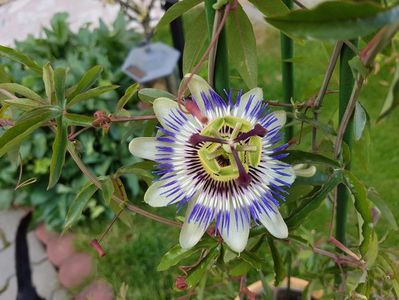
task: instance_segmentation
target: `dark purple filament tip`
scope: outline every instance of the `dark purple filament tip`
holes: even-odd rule
[[[195,134],[194,134],[190,137],[189,142],[190,143],[194,145],[196,145],[202,142],[212,142],[222,144],[227,144],[228,142],[228,141],[218,138],[206,136],[204,136],[198,133],[197,133]]]
[[[251,180],[251,178],[249,174],[246,171],[239,157],[237,150],[233,147],[231,147],[231,149],[233,156],[238,168],[239,174],[237,181],[240,186],[246,187],[250,184]]]
[[[233,141],[237,142],[245,140],[253,136],[255,136],[264,137],[267,133],[267,129],[262,126],[259,123],[255,125],[253,129],[245,133],[242,133]]]

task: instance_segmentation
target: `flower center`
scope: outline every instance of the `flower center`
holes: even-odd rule
[[[215,119],[210,123],[198,134],[193,134],[190,139],[190,143],[196,145],[201,144],[198,153],[199,158],[203,167],[210,176],[215,180],[223,182],[235,180],[242,186],[247,186],[250,182],[249,167],[255,167],[259,164],[261,157],[262,144],[261,137],[266,136],[267,130],[258,123],[252,129],[252,124],[246,120],[231,116],[226,116]]]

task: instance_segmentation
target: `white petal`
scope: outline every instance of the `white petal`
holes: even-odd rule
[[[152,184],[147,190],[144,196],[144,201],[150,205],[150,206],[157,207],[163,207],[169,205],[171,200],[172,201],[174,197],[167,197],[167,191],[171,189],[174,186],[168,186],[168,188],[163,188],[162,186],[169,183],[174,180],[174,177],[171,178],[157,181]]]
[[[259,102],[263,101],[263,90],[260,88],[254,88],[249,91],[241,96],[240,102],[238,107],[237,108],[238,115],[241,116],[245,113],[245,109],[250,99],[252,100],[250,105],[247,111],[249,115],[252,110]]]
[[[238,216],[238,227],[237,222],[235,217],[233,213],[230,216],[230,224],[229,228],[224,227],[220,232],[224,240],[229,247],[234,251],[239,253],[243,251],[246,247],[249,235],[250,230],[249,225],[245,219],[244,220],[243,225],[241,221],[240,216]]]
[[[273,128],[278,126],[279,127],[281,128],[282,127],[285,125],[287,119],[286,114],[287,113],[283,110],[277,110],[279,111],[275,111],[272,113],[277,119],[277,121],[276,121],[272,124]]]
[[[285,182],[289,185],[290,185],[295,181],[296,175],[295,176],[296,172],[292,167],[287,164],[287,167],[284,169],[280,170],[280,172],[285,173],[287,176],[275,173],[273,177],[277,178],[280,180]],[[279,182],[275,182],[277,181],[273,182],[277,185],[281,186],[282,184]]]
[[[129,151],[135,156],[145,159],[154,160],[156,159],[157,151],[157,146],[161,146],[165,144],[161,142],[157,141],[155,137],[137,137],[139,138],[134,138],[129,144]]]
[[[166,124],[165,119],[167,119],[170,113],[174,110],[178,109],[178,104],[177,102],[167,98],[162,97],[154,100],[153,105],[153,109],[156,116],[159,121],[164,128],[169,130],[174,131],[171,127]]]
[[[206,93],[205,94],[210,100],[211,98],[210,92],[212,89],[208,83],[203,78],[199,76],[194,74],[188,84],[188,89],[190,90],[191,94],[195,100],[195,101],[200,109],[205,115],[206,111],[206,110],[204,101],[202,97],[202,93]],[[184,79],[187,80],[192,75],[189,73],[184,76]]]
[[[270,233],[271,234],[277,238],[279,238],[284,239],[288,237],[288,229],[277,207],[273,204],[271,204],[272,207],[274,211],[270,211],[269,210],[268,215],[265,213],[261,214],[259,220],[266,228]]]
[[[195,204],[196,199],[192,199],[189,203],[186,213],[185,217],[185,221],[182,227],[180,234],[179,240],[180,246],[184,249],[189,249],[196,245],[199,241],[207,229],[207,228],[203,223],[199,222],[195,223],[193,219],[191,222],[188,222],[188,219]]]

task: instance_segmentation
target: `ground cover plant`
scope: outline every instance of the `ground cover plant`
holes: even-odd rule
[[[122,123],[121,141],[150,141],[141,137],[156,134],[156,116],[164,128],[164,137],[158,133],[158,142],[172,143],[170,131],[171,114],[164,115],[160,113],[165,102],[181,110],[180,120],[194,116],[202,127],[206,123],[205,118],[214,118],[200,101],[208,98],[223,111],[225,105],[198,76],[186,75],[178,94],[174,96],[159,90],[141,89],[136,85],[130,86],[110,112],[99,110],[92,116],[73,111],[72,106],[97,94],[98,88],[93,88],[99,69],[95,67],[89,70],[75,83],[65,84],[65,69],[41,66],[24,55],[9,48],[1,48],[2,54],[23,64],[33,72],[43,76],[45,93],[38,94],[17,84],[2,85],[2,118],[5,130],[0,139],[0,151],[2,155],[15,149],[39,127],[48,127],[55,135],[49,173],[49,187],[54,187],[62,173],[63,164],[74,163],[89,180],[80,190],[69,208],[64,225],[66,230],[76,223],[96,192],[102,197],[105,204],[113,207],[118,218],[132,228],[112,231],[110,243],[94,240],[91,245],[101,254],[109,253],[98,261],[104,272],[115,257],[134,265],[112,245],[112,239],[131,239],[125,230],[133,231],[131,242],[125,241],[138,256],[136,267],[146,264],[145,246],[158,247],[155,239],[145,239],[139,232],[151,226],[150,220],[142,221],[141,215],[171,227],[164,231],[176,233],[162,236],[162,246],[177,243],[178,227],[192,226],[190,233],[197,239],[188,245],[184,237],[161,258],[157,270],[169,273],[157,297],[166,299],[179,295],[203,299],[232,297],[237,294],[250,298],[254,296],[246,287],[247,283],[260,279],[265,283],[272,279],[278,284],[286,276],[297,275],[310,281],[304,297],[314,289],[323,288],[326,298],[361,298],[375,297],[394,298],[398,291],[395,239],[389,232],[398,228],[390,208],[397,203],[385,203],[371,186],[391,187],[396,185],[395,170],[381,170],[392,162],[382,159],[377,151],[370,151],[369,163],[367,157],[367,147],[384,147],[386,157],[397,159],[396,149],[391,130],[395,125],[394,110],[397,100],[397,59],[395,34],[398,29],[397,5],[342,2],[330,2],[309,10],[303,7],[292,11],[279,0],[268,3],[253,2],[267,17],[269,23],[283,32],[281,39],[282,76],[280,80],[278,36],[275,31],[266,38],[265,44],[274,41],[274,46],[256,48],[255,37],[247,17],[237,2],[215,3],[205,0],[205,7],[190,12],[193,20],[204,25],[187,31],[184,64],[185,72],[201,73],[222,97],[232,89],[233,100],[243,88],[247,106],[259,99],[258,85],[264,88],[265,101],[273,111],[270,118],[282,126],[282,108],[287,111],[286,137],[288,142],[273,159],[284,161],[283,180],[274,173],[270,183],[263,181],[254,186],[258,164],[254,158],[263,159],[263,154],[240,156],[237,149],[257,153],[258,137],[267,140],[276,130],[260,120],[261,132],[258,123],[236,136],[253,140],[239,145],[212,146],[226,143],[209,128],[191,135],[187,143],[195,146],[204,144],[221,150],[222,167],[234,167],[221,174],[211,164],[212,154],[201,158],[201,165],[207,174],[222,176],[212,180],[227,182],[250,193],[266,184],[272,190],[286,195],[279,208],[284,220],[262,218],[260,208],[240,206],[241,212],[248,209],[255,222],[245,223],[253,228],[244,235],[241,227],[226,225],[239,221],[237,217],[224,215],[225,223],[213,225],[202,221],[208,217],[199,210],[190,225],[190,212],[185,219],[183,209],[174,218],[173,207],[150,209],[142,203],[143,193],[133,197],[125,192],[124,186],[131,173],[141,178],[140,185],[144,192],[154,181],[153,164],[147,160],[139,161],[138,157],[151,158],[152,145],[143,153],[139,142],[131,142],[131,164],[118,166],[112,173],[93,174],[84,159],[86,153],[79,148],[80,139],[85,140],[79,131],[71,131],[72,125],[84,128],[86,134],[93,132],[93,128],[108,134],[116,123]],[[160,28],[201,2],[184,0],[175,5],[159,23]],[[150,114],[141,115],[123,108],[132,98],[154,104],[155,116]],[[156,207],[165,196],[151,197],[159,191],[150,188],[143,200]],[[293,170],[297,179],[284,193],[281,186],[289,186],[284,174]],[[267,216],[278,216],[274,201],[269,198]],[[223,116],[225,122],[238,129],[246,119],[239,121]],[[379,192],[386,198],[394,197],[396,192],[385,189]],[[158,176],[168,172],[162,166],[158,166]],[[291,52],[292,41],[288,36],[295,39],[295,56]],[[176,291],[168,290],[165,286],[174,282]],[[209,224],[211,230],[199,240],[203,232]],[[208,69],[202,65],[204,58],[208,58]],[[243,109],[257,114],[259,108]],[[304,42],[307,37],[321,41]],[[335,16],[331,11],[346,12]],[[114,278],[113,285],[117,289],[118,280]],[[271,297],[266,288],[264,298]],[[150,290],[142,292],[150,298]],[[169,144],[159,151],[168,151]],[[153,267],[153,258],[147,262]],[[201,29],[208,26],[208,33]]]

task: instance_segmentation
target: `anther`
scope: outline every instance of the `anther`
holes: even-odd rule
[[[267,133],[268,132],[267,129],[262,126],[259,123],[255,125],[253,129],[245,133],[242,133],[233,141],[237,142],[245,140],[253,136],[255,136],[264,137]]]
[[[249,174],[246,171],[239,157],[239,155],[237,151],[234,147],[231,147],[231,150],[236,164],[239,172],[239,176],[237,179],[238,184],[241,186],[246,187],[250,184],[251,180],[251,178]]]
[[[195,133],[197,134],[194,134],[190,137],[189,142],[190,143],[194,145],[196,145],[202,142],[212,142],[222,144],[227,144],[228,142],[228,141],[218,138],[206,136],[200,135],[199,133]]]

